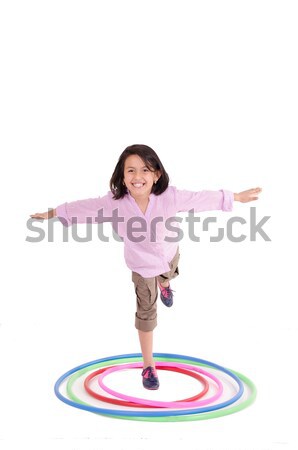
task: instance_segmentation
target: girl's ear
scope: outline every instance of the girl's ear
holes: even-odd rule
[[[161,172],[160,171],[156,171],[155,174],[156,178],[155,179],[155,184],[156,184],[161,176]]]

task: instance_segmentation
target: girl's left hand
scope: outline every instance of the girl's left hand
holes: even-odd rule
[[[30,217],[36,219],[50,219],[56,217],[56,209],[51,209],[46,212],[42,213],[39,213],[31,214]]]
[[[245,191],[239,192],[241,193],[234,194],[234,199],[235,201],[239,201],[244,203],[256,200],[258,199],[258,195],[262,192],[262,189],[258,187],[257,188],[253,188]]]

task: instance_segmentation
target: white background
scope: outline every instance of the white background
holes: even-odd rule
[[[297,314],[293,312],[296,301],[297,200],[295,152],[297,148],[297,22],[296,1],[163,1],[10,1],[0,2],[1,68],[1,317],[0,445],[3,450],[12,448],[77,449],[145,449],[177,445],[196,449],[281,450],[298,448],[294,417],[297,399]],[[172,184],[185,189],[229,189],[235,192],[260,185],[264,190],[257,204],[236,204],[233,213],[215,213],[222,227],[230,216],[237,215],[249,220],[249,207],[257,206],[257,217],[272,216],[263,228],[272,240],[266,243],[259,235],[256,241],[210,243],[208,234],[197,244],[186,237],[181,243],[180,277],[174,282],[175,304],[171,310],[159,306],[159,324],[155,334],[155,351],[190,355],[211,360],[241,372],[252,378],[258,389],[258,399],[252,407],[232,416],[201,422],[159,424],[112,420],[71,408],[56,400],[52,387],[60,375],[76,365],[106,356],[140,351],[134,325],[134,294],[129,272],[124,263],[122,245],[110,239],[110,243],[102,243],[95,237],[90,243],[62,242],[62,226],[55,224],[55,241],[35,244],[26,242],[26,236],[36,236],[26,228],[29,215],[68,201],[105,195],[117,159],[125,146],[143,142],[156,150],[170,175]],[[249,225],[235,228],[235,234],[249,233]],[[172,392],[183,394],[182,377]]]

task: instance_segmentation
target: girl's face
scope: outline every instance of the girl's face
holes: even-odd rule
[[[132,196],[136,199],[147,199],[151,192],[153,184],[159,179],[159,173],[151,170],[145,165],[143,160],[137,155],[131,155],[126,158],[124,168],[124,183]]]

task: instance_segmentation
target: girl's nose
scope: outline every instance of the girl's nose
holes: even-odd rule
[[[135,173],[134,175],[134,179],[136,180],[140,180],[144,178],[143,177],[141,173]]]

